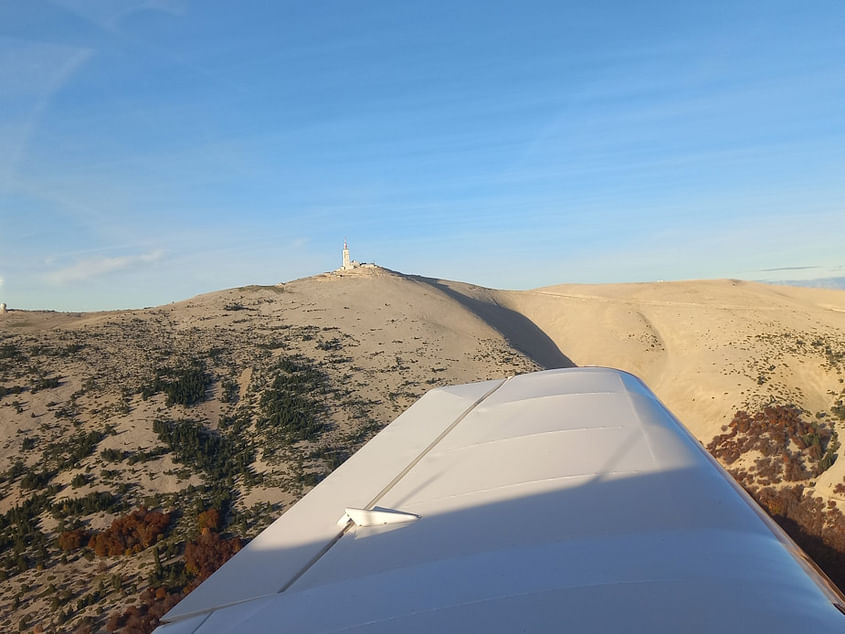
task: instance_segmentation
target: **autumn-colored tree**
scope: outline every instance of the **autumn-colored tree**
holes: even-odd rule
[[[147,511],[143,506],[123,516],[115,519],[109,529],[91,536],[88,545],[100,557],[110,556],[127,555],[137,553],[155,543],[159,535],[163,534],[170,522],[170,514],[157,511]]]
[[[89,540],[89,533],[83,529],[80,528],[75,530],[65,531],[60,534],[58,540],[58,544],[60,549],[66,552],[70,552],[79,548]]]
[[[200,531],[202,531],[207,528],[212,531],[220,531],[221,516],[216,508],[211,508],[199,514],[197,520]]]
[[[186,570],[195,576],[194,587],[209,576],[232,556],[240,550],[242,546],[241,538],[222,539],[219,534],[205,527],[197,540],[186,544],[184,556]]]
[[[845,516],[839,510],[835,501],[812,496],[805,489],[812,479],[827,470],[836,460],[839,441],[830,421],[806,421],[796,406],[772,405],[751,414],[739,410],[731,422],[706,448],[725,465],[734,465],[742,456],[759,454],[750,465],[746,460],[746,468],[730,467],[730,473],[810,556],[840,588],[845,589]],[[834,495],[845,495],[845,482],[834,487]]]
[[[140,596],[140,604],[131,607],[122,613],[112,613],[106,624],[106,630],[110,632],[120,631],[125,634],[149,634],[159,623],[160,618],[185,595],[196,587],[232,556],[240,550],[243,544],[242,540],[238,537],[223,539],[214,529],[220,527],[220,513],[213,508],[200,513],[197,518],[197,523],[201,533],[196,540],[186,543],[184,552],[185,570],[195,577],[190,583],[179,591],[173,592],[164,586],[147,588]],[[129,516],[140,518],[143,508],[119,519],[125,520]],[[125,521],[120,523],[121,527],[132,522]]]
[[[801,410],[793,406],[773,405],[763,408],[752,415],[744,411],[738,411],[729,425],[723,428],[723,433],[715,437],[707,447],[710,452],[725,465],[732,465],[743,456],[752,452],[758,452],[762,456],[754,462],[754,468],[746,472],[748,485],[772,485],[784,481],[797,482],[815,477],[830,467],[835,460],[838,441],[830,423],[824,421],[810,422],[803,419]]]
[[[821,497],[814,497],[805,492],[802,484],[778,489],[771,487],[750,491],[758,502],[824,571],[841,589],[845,589],[845,517],[832,499],[826,505]]]

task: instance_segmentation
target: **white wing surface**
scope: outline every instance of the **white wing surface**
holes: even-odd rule
[[[303,498],[165,616],[161,633],[473,631],[506,632],[845,632],[845,600],[717,464],[641,382],[628,373],[602,368],[574,368],[534,373],[503,380],[432,390]]]

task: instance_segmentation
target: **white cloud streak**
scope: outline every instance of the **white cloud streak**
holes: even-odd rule
[[[100,257],[84,259],[66,267],[48,273],[45,277],[48,282],[55,284],[64,284],[84,280],[120,270],[147,265],[159,261],[164,255],[163,250],[155,250],[145,254],[113,257]]]

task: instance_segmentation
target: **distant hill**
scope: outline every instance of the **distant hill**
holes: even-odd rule
[[[739,408],[753,412],[771,404],[796,405],[806,422],[804,452],[786,440],[804,494],[845,504],[845,464],[834,441],[842,432],[845,349],[845,292],[772,286],[728,280],[595,286],[565,285],[526,291],[493,290],[465,283],[411,276],[376,267],[319,275],[274,286],[253,286],[226,290],[151,309],[97,313],[14,311],[0,317],[0,576],[0,625],[4,627],[116,628],[129,623],[148,630],[162,611],[289,506],[387,423],[432,387],[568,365],[608,365],[637,373],[704,443],[719,442],[723,455],[730,455],[737,437],[723,438]],[[740,452],[732,467],[759,479],[753,450]]]
[[[827,278],[820,278],[805,280],[788,280],[769,282],[767,283],[771,284],[793,286],[842,290],[845,289],[845,277],[831,277]]]

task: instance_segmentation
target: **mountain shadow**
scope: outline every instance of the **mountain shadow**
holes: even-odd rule
[[[545,369],[577,367],[558,347],[552,339],[532,321],[522,314],[498,304],[495,300],[486,302],[462,293],[441,280],[419,276],[406,276],[411,279],[430,285],[457,301],[503,335],[510,345],[527,356]]]

